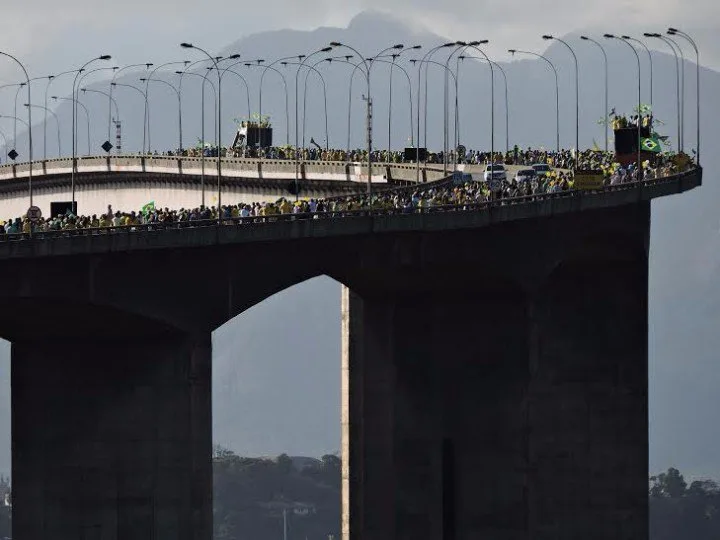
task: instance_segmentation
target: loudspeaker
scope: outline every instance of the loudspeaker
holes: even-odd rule
[[[404,161],[413,162],[417,162],[417,153],[415,147],[406,147],[404,150]],[[420,161],[425,161],[427,158],[427,148],[420,148],[418,149],[420,157]]]
[[[55,217],[58,215],[65,215],[70,212],[77,217],[77,201],[73,202],[69,201],[63,201],[61,202],[51,202],[50,207],[50,217]]]
[[[628,127],[614,130],[615,146],[615,152],[620,155],[623,154],[637,153],[638,147],[638,132],[636,127]],[[646,127],[642,127],[640,130],[640,135],[642,138],[646,138],[650,137],[650,129]]]
[[[256,145],[260,147],[272,147],[272,128],[247,127],[246,144],[249,147],[255,147]]]

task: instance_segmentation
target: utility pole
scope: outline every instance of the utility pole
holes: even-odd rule
[[[287,509],[283,507],[283,540],[287,540]]]

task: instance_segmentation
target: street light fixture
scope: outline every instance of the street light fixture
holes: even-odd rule
[[[217,209],[218,213],[218,224],[222,224],[221,176],[222,174],[221,156],[222,152],[221,125],[221,80],[220,71],[218,65],[218,61],[221,57],[213,57],[204,49],[187,42],[180,43],[181,48],[195,49],[204,54],[213,62],[216,71],[218,75],[218,83],[216,100],[217,100],[217,152],[217,191],[218,205]]]
[[[581,36],[581,40],[587,41],[596,45],[601,50],[604,61],[604,86],[605,88],[604,93],[605,109],[604,113],[605,135],[605,151],[608,152],[609,142],[609,95],[608,61],[605,49],[599,42],[586,36]]]
[[[610,34],[604,34],[604,37],[608,39],[617,39],[626,44],[633,52],[637,59],[638,77],[638,104],[637,127],[637,181],[641,180],[643,175],[641,158],[642,142],[641,130],[642,124],[641,95],[641,69],[640,58],[635,48],[627,39]]]
[[[577,170],[578,167],[580,150],[579,145],[579,70],[577,57],[573,49],[565,40],[549,35],[544,35],[541,37],[545,40],[554,40],[563,44],[571,53],[573,57],[575,69],[575,80],[576,122],[576,137],[575,160],[575,169]]]
[[[556,115],[556,150],[559,154],[560,149],[559,134],[559,87],[557,70],[555,66],[548,58],[543,55],[533,52],[515,49],[509,49],[508,51],[513,55],[517,53],[531,55],[539,58],[545,61],[549,65],[553,71],[555,79]]]
[[[72,155],[71,178],[71,192],[72,196],[71,201],[71,210],[75,215],[76,211],[75,194],[75,175],[77,171],[77,161],[76,157],[77,151],[76,135],[77,113],[77,91],[76,89],[78,77],[85,69],[90,64],[98,60],[106,61],[111,59],[111,55],[101,55],[86,62],[81,68],[77,70],[72,87]]]
[[[680,75],[680,63],[674,42],[659,33],[650,33],[646,32],[642,35],[646,37],[659,39],[666,43],[670,48],[675,58],[676,76],[676,97],[677,119],[677,141],[676,145],[679,153],[682,148],[682,127],[681,104]]]
[[[686,33],[675,28],[670,27],[667,32],[670,35],[683,37],[687,41],[690,43],[694,50],[696,55],[696,102],[697,126],[696,125],[697,132],[696,139],[697,149],[697,164],[700,165],[700,117],[701,119],[700,110],[700,69],[699,50],[695,41]]]
[[[59,120],[55,112],[44,106],[32,104],[32,105],[25,103],[24,106],[27,107],[32,107],[44,109],[47,114],[48,112],[55,118],[57,130],[57,139],[58,155],[58,159],[61,155],[61,138],[60,131]]]

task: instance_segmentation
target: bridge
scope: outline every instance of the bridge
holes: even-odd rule
[[[647,277],[651,199],[699,187],[702,169],[694,168],[671,176],[589,192],[569,191],[453,207],[434,207],[410,214],[378,210],[187,223],[7,235],[0,245],[0,335],[12,342],[13,529],[16,538],[165,538],[208,540],[212,533],[211,404],[211,331],[277,291],[319,275],[329,275],[343,284],[342,423],[343,534],[345,539],[492,538],[522,539],[647,538],[648,397],[647,392]],[[82,174],[140,175],[112,159],[90,161]],[[172,170],[174,158],[151,163],[136,157],[144,171],[178,177],[193,166]],[[67,169],[46,163],[45,174],[67,191]],[[25,182],[21,167],[1,170],[6,182]],[[240,170],[264,170],[265,165],[241,163]],[[326,179],[345,186],[348,179]]]

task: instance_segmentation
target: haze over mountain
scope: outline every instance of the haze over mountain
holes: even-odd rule
[[[715,450],[720,440],[713,414],[720,402],[716,389],[720,381],[716,351],[720,349],[720,293],[714,285],[720,269],[717,168],[720,164],[714,150],[720,138],[716,124],[720,78],[715,71],[703,70],[703,144],[704,186],[699,190],[653,203],[650,275],[650,357],[651,471],[679,466],[688,475],[720,476],[720,461]],[[339,374],[340,335],[339,284],[322,277],[281,292],[220,328],[214,335],[214,439],[242,455],[307,454],[318,456],[339,449]],[[395,42],[428,47],[446,41],[428,31],[376,13],[364,13],[353,19],[348,28],[319,28],[310,32],[286,30],[248,35],[219,53],[243,52],[243,59],[272,59],[314,51],[333,41],[347,42],[368,56]],[[554,79],[547,65],[538,60],[526,59],[500,63],[508,75],[510,145],[554,147]],[[461,142],[472,148],[489,148],[489,71],[486,65],[465,60],[461,67],[460,90]],[[580,63],[580,146],[604,145],[604,128],[596,123],[603,115],[603,74],[599,50],[570,35]],[[317,65],[327,80],[330,146],[346,146],[349,67],[335,61]],[[607,42],[611,82],[610,106],[628,113],[636,103],[636,59],[624,44]],[[654,114],[667,125],[660,130],[675,140],[675,60],[664,53],[654,52]],[[177,103],[159,84],[150,93],[152,147],[162,150],[177,147]],[[552,45],[544,53],[557,65],[560,82],[562,147],[574,146],[574,83],[571,59],[562,46]],[[136,95],[116,91],[123,127],[123,148],[135,152],[142,144],[142,106]],[[374,144],[382,149],[387,146],[388,66],[373,67]],[[396,70],[393,84],[392,147],[403,147],[410,132],[406,78]],[[223,82],[223,137],[226,145],[235,129],[231,117],[247,116],[246,95],[238,77],[229,75]],[[276,142],[284,143],[286,130],[283,87],[278,76],[267,73],[263,89],[263,112],[272,115]],[[434,67],[429,81],[428,144],[432,149],[442,147],[442,71]],[[8,348],[0,353],[0,470],[9,472]],[[183,82],[183,122],[185,147],[199,138],[200,98],[198,79]],[[308,81],[306,140],[324,141],[321,87],[313,76]],[[93,120],[92,147],[97,148],[107,136],[107,101],[91,95],[82,98]],[[351,146],[362,146],[364,138],[364,81],[356,76],[353,94]],[[686,148],[695,147],[694,64],[686,63],[687,87]],[[498,75],[495,88],[495,148],[505,148],[503,82]],[[251,89],[251,112],[257,112],[259,69],[240,67]],[[70,108],[62,104],[56,110],[64,133],[63,147],[70,148]],[[279,67],[288,79],[291,124],[290,137],[294,140],[294,69]],[[413,96],[416,100],[417,70],[407,59],[420,56],[406,52],[399,60],[412,79]],[[212,92],[208,91],[206,106],[206,138],[213,130]],[[643,101],[647,102],[647,56],[642,55]],[[138,84],[139,72],[120,77],[119,82]],[[101,71],[90,88],[107,90],[107,80],[100,81]],[[80,153],[87,149],[84,128],[78,132]],[[49,134],[48,154],[55,155],[54,136]],[[19,133],[17,147],[25,155],[24,134]],[[33,136],[40,139],[43,127],[36,125]],[[355,54],[344,50],[327,55]],[[542,52],[540,39],[534,50]],[[36,155],[43,147],[36,142]]]

